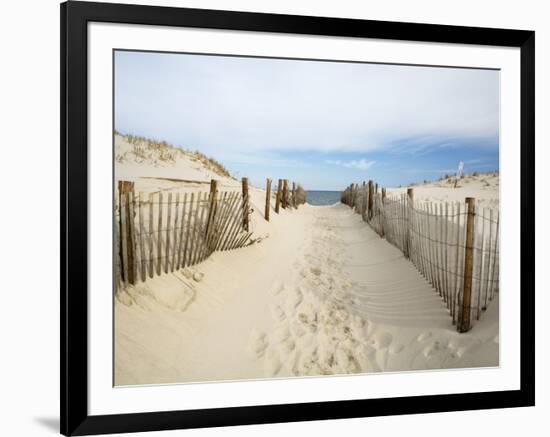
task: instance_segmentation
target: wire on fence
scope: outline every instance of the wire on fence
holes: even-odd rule
[[[499,213],[491,208],[475,208],[473,199],[467,199],[467,202],[450,202],[439,203],[414,201],[414,189],[409,189],[406,194],[387,196],[384,188],[381,193],[372,191],[373,182],[369,181],[368,185],[352,184],[341,193],[341,201],[349,206],[382,237],[401,250],[425,278],[430,282],[445,302],[452,318],[460,333],[470,329],[472,313],[479,320],[481,311],[485,310],[499,288]]]

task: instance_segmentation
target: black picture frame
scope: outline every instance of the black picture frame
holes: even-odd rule
[[[82,435],[300,421],[530,406],[535,403],[535,297],[534,293],[535,245],[535,176],[534,172],[535,146],[535,33],[531,31],[374,21],[366,20],[208,10],[70,1],[61,5],[61,307],[61,433],[67,435]],[[87,25],[91,22],[106,22],[134,24],[318,35],[338,37],[368,38],[515,47],[521,50],[521,327],[521,386],[520,390],[390,398],[241,407],[94,416],[88,414],[88,334],[87,299],[88,285],[87,270],[88,188],[87,151]]]

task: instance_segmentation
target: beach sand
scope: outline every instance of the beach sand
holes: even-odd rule
[[[115,385],[170,383],[390,371],[488,366],[498,366],[498,297],[470,332],[458,335],[442,299],[399,250],[382,239],[348,207],[342,204],[327,206],[302,205],[296,210],[282,210],[278,215],[272,210],[270,223],[262,218],[266,191],[251,186],[250,192],[252,208],[251,227],[260,242],[244,248],[227,252],[217,252],[197,266],[155,278],[120,291],[115,300]],[[208,189],[204,184],[153,179],[173,170],[169,177],[208,182],[213,175],[187,156],[183,155],[165,168],[153,165],[152,160],[136,163],[132,155],[117,165],[117,179],[134,178],[137,191]],[[471,183],[459,189],[436,187],[416,187],[415,192],[432,200],[461,200],[478,185]],[[492,190],[482,190],[487,205],[498,203],[498,184],[492,184]],[[215,175],[227,189],[240,189],[240,181]]]

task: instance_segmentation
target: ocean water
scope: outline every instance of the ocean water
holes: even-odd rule
[[[314,205],[331,205],[340,202],[340,197],[341,191],[307,191],[307,203]]]

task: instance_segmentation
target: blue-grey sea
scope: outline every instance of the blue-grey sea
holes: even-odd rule
[[[331,205],[340,202],[340,191],[307,191],[307,203],[314,205]]]

